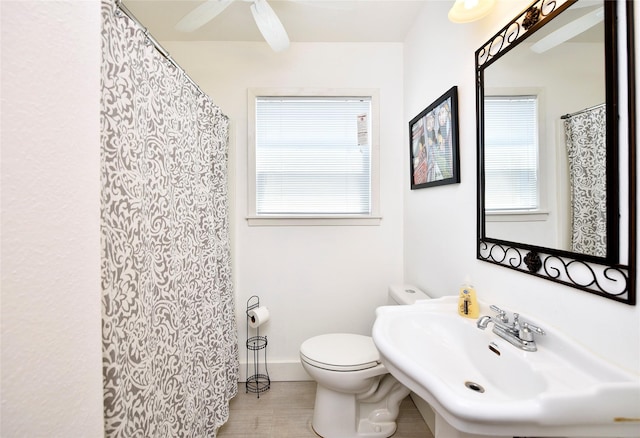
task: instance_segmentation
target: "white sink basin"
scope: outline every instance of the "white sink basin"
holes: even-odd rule
[[[543,328],[547,336],[536,336],[539,351],[526,353],[492,333],[492,323],[485,331],[476,328],[476,320],[457,315],[457,296],[419,302],[411,306],[390,306],[378,308],[373,331],[373,339],[388,370],[400,381],[432,405],[435,411],[458,431],[493,436],[559,436],[640,437],[640,377],[618,368],[538,321],[522,318]],[[486,305],[482,305],[483,314],[493,314]]]

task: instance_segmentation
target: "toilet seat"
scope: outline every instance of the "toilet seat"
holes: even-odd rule
[[[371,337],[362,335],[338,333],[336,334],[327,334],[314,337],[307,340],[300,347],[301,358],[308,364],[320,368],[333,371],[358,371],[374,367],[380,364],[380,357]]]

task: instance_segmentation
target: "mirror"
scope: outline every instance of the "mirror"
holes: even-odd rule
[[[527,242],[539,246],[606,257],[606,212],[593,218],[593,227],[585,226],[587,233],[577,233],[573,242],[569,167],[564,131],[565,115],[578,113],[574,118],[594,118],[581,111],[606,103],[604,22],[602,1],[578,2],[484,70],[483,82],[485,113],[485,206],[484,210],[485,236],[498,239],[518,242],[527,235]],[[567,25],[573,25],[595,13],[595,18],[586,24],[596,23],[577,37],[581,42],[561,41]],[[600,170],[604,178],[606,166],[605,136],[595,136],[600,142],[600,153],[591,155],[589,164]],[[599,211],[606,207],[606,184],[583,188],[578,194],[585,193],[590,187],[602,190],[596,202]],[[604,109],[596,114],[606,119]],[[593,185],[591,180],[586,180],[585,184]],[[594,236],[585,235],[593,230]],[[591,138],[595,134],[586,132]],[[605,123],[600,123],[602,131]]]
[[[538,0],[526,9],[476,52],[478,137],[478,258],[630,304],[635,304],[635,186],[633,182],[635,162],[633,158],[635,109],[633,100],[627,101],[627,95],[634,95],[632,19],[627,26],[626,17],[632,17],[632,2],[595,0]]]

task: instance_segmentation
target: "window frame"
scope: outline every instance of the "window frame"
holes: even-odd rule
[[[380,190],[379,127],[380,123],[379,98],[379,90],[375,89],[252,89],[248,90],[247,159],[247,174],[248,179],[247,196],[247,219],[249,226],[291,226],[354,225],[379,225],[381,221],[380,208]],[[370,172],[371,198],[371,212],[367,214],[323,214],[309,215],[281,214],[275,215],[257,214],[256,203],[256,99],[262,97],[365,97],[371,99],[371,168]]]
[[[537,150],[538,154],[536,167],[538,175],[537,184],[538,208],[529,210],[512,210],[508,209],[496,210],[491,210],[485,209],[485,220],[488,222],[527,222],[546,221],[549,217],[549,212],[548,205],[550,201],[545,177],[547,171],[544,167],[550,158],[546,145],[547,141],[546,116],[545,106],[546,102],[544,90],[539,88],[521,87],[493,87],[485,89],[484,97],[500,97],[535,96],[537,101],[537,116],[538,134]]]

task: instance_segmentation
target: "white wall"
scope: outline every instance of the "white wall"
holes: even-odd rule
[[[234,265],[242,362],[245,358],[245,311],[247,298],[256,293],[270,310],[271,319],[261,330],[261,335],[268,335],[269,374],[273,380],[308,379],[299,364],[299,346],[305,339],[318,334],[341,331],[369,334],[374,318],[375,307],[386,303],[387,285],[402,280],[402,169],[406,151],[402,142],[405,126],[402,121],[402,44],[295,43],[284,53],[273,53],[265,43],[162,42],[164,46],[197,83],[206,91],[231,119],[235,136],[231,146],[234,156],[235,184],[233,229]],[[380,90],[381,124],[380,128],[381,200],[382,223],[378,226],[249,227],[246,220],[247,208],[247,88],[375,88]]]
[[[463,25],[450,23],[446,18],[450,2],[432,2],[418,18],[404,45],[405,123],[453,85],[459,85],[459,101],[461,184],[411,191],[404,183],[404,265],[405,281],[413,283],[436,296],[455,294],[467,276],[475,285],[481,300],[518,311],[549,323],[606,358],[635,372],[640,372],[640,307],[626,305],[487,263],[476,260],[476,155],[474,65],[474,52],[513,17],[528,5],[528,0],[500,1],[497,8],[489,17],[477,22]],[[404,173],[408,175],[408,163],[404,164]],[[409,140],[405,134],[405,146]]]
[[[100,43],[100,4],[96,1],[69,1],[54,2],[30,1],[3,1],[1,7],[2,55],[2,310],[1,436],[6,437],[99,437],[103,435],[102,402],[99,211],[100,207],[99,155]]]

